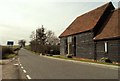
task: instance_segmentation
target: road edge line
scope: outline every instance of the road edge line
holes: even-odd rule
[[[28,75],[26,75],[27,79],[31,79],[32,78]]]

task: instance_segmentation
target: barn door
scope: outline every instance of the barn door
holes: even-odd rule
[[[73,37],[73,56],[76,56],[76,37]]]

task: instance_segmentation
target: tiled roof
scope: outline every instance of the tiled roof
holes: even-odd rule
[[[97,23],[104,12],[109,5],[113,3],[110,3],[112,2],[108,3],[91,11],[80,16],[75,19],[70,25],[59,37],[62,37],[71,35],[83,32],[93,29]]]
[[[120,8],[116,10],[115,10],[107,23],[103,29],[101,33],[100,31],[100,35],[99,33],[94,39],[96,40],[103,39],[114,38],[119,37],[120,39],[120,25],[118,25],[118,21],[119,23],[120,21],[119,17],[120,19]]]

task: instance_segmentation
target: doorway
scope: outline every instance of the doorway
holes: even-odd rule
[[[73,40],[73,56],[76,56],[76,37],[74,35]]]

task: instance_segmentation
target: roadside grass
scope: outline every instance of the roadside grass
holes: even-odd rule
[[[3,60],[4,59],[9,59],[15,57],[17,55],[14,50],[14,49],[18,47],[19,46],[10,47],[6,46],[2,46],[2,51],[1,52],[2,56],[1,54]]]
[[[16,54],[5,54],[3,59],[8,59],[12,58],[16,56]]]
[[[116,64],[103,62],[96,61],[88,59],[80,58],[72,57],[74,58],[68,58],[64,56],[58,55],[60,56],[48,56],[50,57],[62,59],[69,60],[79,61],[84,62],[89,62],[93,63],[102,64],[109,65],[120,66],[120,64]]]
[[[40,53],[36,52],[33,51],[26,47],[25,48],[25,49],[31,52],[33,53],[31,54],[40,55]]]
[[[40,53],[36,52],[31,50],[29,45],[27,45],[23,48],[31,52],[36,55],[40,55]]]
[[[21,46],[17,45],[12,46],[13,49],[19,48]]]
[[[116,64],[117,63],[112,63],[100,62],[98,60],[96,61],[88,59],[80,58],[72,57],[74,58],[67,58],[66,56],[56,55],[52,55],[54,56],[49,56],[47,57],[59,58],[60,59],[71,60],[84,62],[88,62],[93,63],[102,64],[109,65],[120,66],[120,63]],[[33,54],[40,55],[40,54],[30,50],[31,49],[26,49],[29,51],[33,53]]]
[[[2,60],[10,59],[16,56],[16,54],[5,54],[3,59]],[[2,61],[0,61],[0,65],[5,65],[6,63]]]
[[[28,50],[30,50],[30,46],[28,45],[27,44],[24,48]]]
[[[5,65],[5,63],[1,62],[0,61],[0,65]]]

